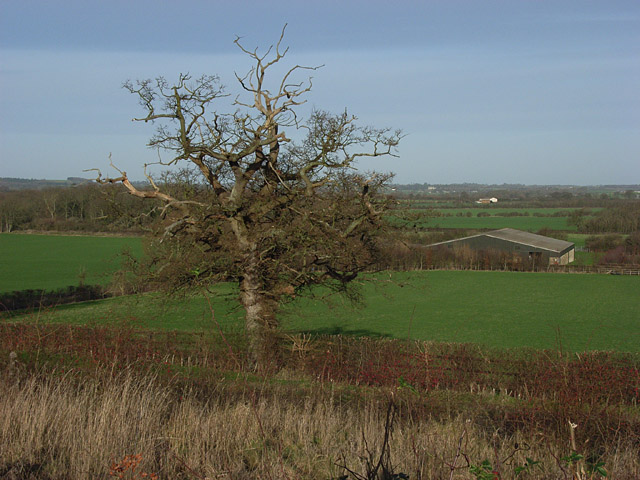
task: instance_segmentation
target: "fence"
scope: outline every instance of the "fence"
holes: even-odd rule
[[[564,265],[557,265],[549,266],[548,271],[560,273],[590,273],[599,274],[622,275],[640,275],[640,265],[631,264],[627,265],[621,264],[608,264],[606,265],[586,266]]]

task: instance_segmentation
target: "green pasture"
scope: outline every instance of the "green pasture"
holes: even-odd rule
[[[567,221],[567,217],[539,217],[529,216],[507,217],[497,216],[481,217],[473,216],[469,217],[463,216],[453,216],[451,217],[444,217],[430,218],[419,222],[419,226],[427,228],[446,228],[469,229],[492,229],[511,228],[521,230],[534,232],[546,228],[554,230],[561,230],[574,231],[578,229],[575,225],[568,225]]]
[[[407,223],[425,228],[488,229],[511,228],[535,232],[543,228],[565,231],[577,231],[577,226],[566,223],[570,212],[576,209],[558,208],[516,208],[485,206],[471,208],[439,208],[435,210],[445,216],[425,218]],[[422,208],[418,205],[405,205],[413,213],[419,213]],[[530,215],[516,216],[501,216],[512,212],[527,213]],[[547,215],[555,215],[564,214],[561,216],[536,216],[536,214]],[[478,213],[490,215],[478,217]],[[595,212],[600,209],[591,209]]]
[[[603,350],[640,351],[640,277],[622,276],[504,272],[431,271],[373,275],[361,287],[363,306],[355,306],[340,297],[330,297],[328,304],[318,299],[298,299],[284,307],[281,317],[283,331],[299,333],[375,336],[450,342],[471,342],[498,348],[525,347],[540,349],[562,348],[568,351]],[[54,310],[9,317],[14,320],[95,324],[124,322],[148,328],[191,330],[242,331],[242,311],[238,308],[236,287],[226,284],[217,287],[210,306],[202,295],[173,299],[154,294],[135,297],[124,297],[82,304],[62,306]],[[316,289],[316,297],[329,293]]]
[[[567,235],[567,240],[575,244],[576,248],[584,248],[586,243],[586,239],[590,236],[592,235],[588,234],[584,234],[572,233]]]
[[[568,217],[570,213],[577,208],[572,208],[550,207],[546,208],[542,207],[538,208],[502,207],[497,207],[493,205],[479,205],[475,207],[447,208],[435,207],[436,211],[448,216],[466,215],[468,211],[473,216],[477,216],[477,213],[483,212],[491,215],[496,216],[517,212],[526,216],[526,212],[530,216],[543,215],[547,216],[554,215]],[[417,210],[428,209],[418,205],[413,205],[409,207]],[[600,208],[589,209],[594,212],[602,209]]]
[[[120,265],[119,255],[123,249],[129,249],[136,255],[142,255],[141,238],[123,237],[74,236],[51,235],[8,234],[0,234],[0,292],[30,289],[41,289],[50,290],[78,284],[82,275],[86,284],[103,284],[109,281],[109,275],[118,269]]]
[[[601,350],[640,351],[640,277],[618,276],[503,272],[433,271],[426,272],[397,273],[390,277],[378,276],[363,291],[368,306],[345,316],[338,307],[332,309],[315,302],[300,302],[299,314],[290,318],[286,324],[288,328],[319,333],[341,333],[451,342],[471,342],[496,347],[564,348],[572,351]]]

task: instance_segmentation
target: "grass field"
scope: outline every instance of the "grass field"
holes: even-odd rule
[[[109,281],[109,274],[117,270],[120,264],[118,256],[124,248],[129,248],[136,256],[142,253],[141,239],[129,237],[70,236],[50,235],[0,234],[0,292],[29,289],[42,289],[49,290],[79,284],[80,274],[85,274],[84,283],[89,284],[103,284]]]
[[[568,225],[567,221],[567,217],[549,217],[519,216],[509,217],[495,216],[481,217],[473,216],[469,217],[463,216],[453,216],[449,217],[442,217],[430,218],[419,223],[419,226],[431,228],[449,228],[472,229],[490,229],[511,228],[534,232],[544,228],[548,228],[553,230],[574,231],[578,228],[574,225]]]
[[[578,227],[567,224],[568,216],[572,209],[562,208],[504,208],[490,206],[492,207],[464,208],[440,208],[436,210],[446,216],[425,219],[415,223],[419,226],[433,228],[493,229],[511,228],[535,232],[543,228],[565,231],[575,231]],[[500,216],[512,212],[529,213],[529,216]],[[418,205],[410,206],[412,212],[419,212],[422,208]],[[563,216],[535,216],[535,214],[551,215],[563,213]],[[478,213],[491,215],[478,217]],[[600,209],[591,209],[595,211]]]
[[[544,228],[549,228],[552,230],[559,230],[576,231],[576,226],[567,224],[567,217],[535,217],[531,216],[515,217],[502,217],[498,216],[480,217],[474,214],[472,217],[463,216],[441,217],[429,218],[419,222],[419,226],[431,228],[469,228],[478,229],[485,228],[495,230],[502,228],[514,228],[518,230],[525,230],[531,232],[536,232]]]
[[[452,342],[471,342],[498,348],[529,347],[540,349],[562,348],[571,351],[602,350],[640,352],[640,295],[640,278],[627,276],[500,272],[432,271],[375,275],[361,287],[365,306],[355,307],[340,298],[332,298],[329,306],[319,300],[299,299],[285,307],[282,315],[284,331],[372,336]],[[80,324],[128,322],[145,327],[166,329],[193,330],[218,328],[211,319],[211,312],[205,299],[197,296],[185,299],[163,299],[157,294],[138,297],[127,297],[83,304],[61,306],[57,310],[41,313],[38,320]],[[228,283],[219,287],[212,301],[215,318],[224,330],[242,330],[242,312],[237,305],[235,288]],[[13,318],[31,320],[37,316]]]
[[[474,216],[481,212],[496,216],[517,212],[524,214],[526,212],[531,216],[535,216],[538,214],[547,216],[554,215],[560,215],[567,218],[571,212],[577,209],[563,208],[525,208],[488,206],[484,206],[461,208],[436,208],[436,210],[447,216],[456,216],[460,214],[465,215],[469,212]],[[411,208],[421,210],[421,206],[411,206]],[[603,209],[599,208],[594,208],[590,211],[595,212]]]

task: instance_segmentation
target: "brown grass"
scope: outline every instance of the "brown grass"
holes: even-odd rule
[[[0,479],[155,479],[270,479],[398,479],[404,473],[411,479],[474,479],[470,468],[487,460],[500,479],[512,479],[528,457],[540,463],[517,479],[600,479],[588,472],[590,463],[603,462],[610,479],[640,479],[639,360],[637,356],[604,352],[577,355],[529,351],[504,353],[467,345],[417,343],[365,338],[291,336],[283,341],[279,367],[259,374],[244,369],[245,345],[240,336],[141,331],[128,327],[75,327],[0,323]],[[585,456],[575,466],[562,459],[574,450]],[[578,423],[573,440],[570,436],[569,421]]]
[[[408,474],[411,479],[472,479],[468,464],[478,465],[487,458],[504,478],[514,478],[514,470],[529,457],[541,462],[540,467],[518,477],[535,479],[572,478],[571,470],[559,459],[570,452],[568,428],[565,438],[545,437],[544,432],[520,431],[509,433],[488,429],[481,410],[436,418],[412,408],[414,394],[390,389],[357,389],[330,384],[300,383],[290,388],[285,374],[268,381],[249,383],[246,378],[230,382],[212,381],[205,394],[192,389],[126,368],[118,372],[97,372],[92,376],[53,371],[25,375],[19,380],[6,377],[0,384],[0,478],[88,479],[109,477],[113,466],[129,455],[142,455],[134,477],[129,470],[123,478],[144,478],[139,475],[156,473],[162,479],[200,478],[264,479],[337,478],[341,475],[363,478],[381,458],[389,471]],[[640,479],[640,460],[634,446],[620,437],[617,443],[600,452],[611,479]],[[382,455],[388,406],[393,405],[396,421],[385,431],[390,435],[387,455]],[[589,444],[583,437],[580,446]]]

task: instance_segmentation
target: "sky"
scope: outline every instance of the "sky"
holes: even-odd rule
[[[233,72],[244,74],[253,64],[232,42],[239,35],[245,47],[265,49],[277,40],[286,22],[287,63],[324,66],[313,73],[313,88],[306,107],[341,113],[345,108],[363,124],[404,130],[397,158],[366,160],[358,168],[396,173],[395,183],[501,183],[594,185],[640,183],[640,3],[636,1],[543,0],[313,1],[79,0],[0,0],[0,177],[60,179],[92,176],[83,170],[96,167],[109,174],[109,158],[132,179],[143,179],[143,164],[155,161],[159,153],[146,147],[154,126],[130,120],[143,113],[135,98],[121,87],[124,81],[164,76],[170,81],[182,73],[219,75],[230,94],[240,93]]]

